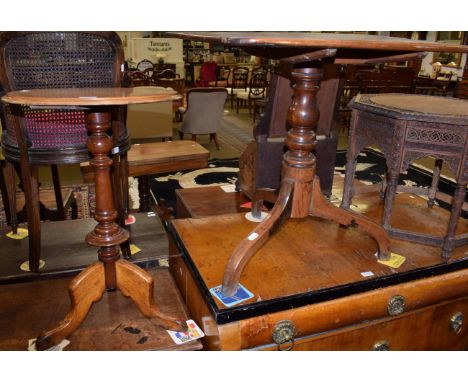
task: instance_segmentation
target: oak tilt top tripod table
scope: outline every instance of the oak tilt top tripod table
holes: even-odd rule
[[[73,279],[69,286],[69,291],[72,304],[71,309],[64,319],[54,328],[40,335],[35,345],[38,350],[46,349],[58,343],[75,331],[85,318],[93,303],[99,300],[105,291],[120,290],[124,296],[130,297],[145,316],[149,317],[157,324],[173,330],[180,330],[184,328],[183,324],[175,318],[164,314],[158,310],[153,299],[153,280],[149,274],[135,265],[120,258],[118,246],[129,239],[129,233],[115,222],[117,215],[114,205],[110,173],[111,160],[108,156],[112,148],[112,141],[106,132],[111,128],[111,111],[113,106],[131,104],[161,102],[175,100],[181,98],[174,91],[165,89],[144,89],[138,88],[97,88],[75,89],[41,89],[14,91],[1,98],[3,102],[13,105],[28,105],[36,107],[76,107],[85,109],[87,130],[89,134],[87,146],[93,157],[91,164],[95,171],[96,203],[95,218],[98,223],[94,230],[86,236],[86,243],[99,248],[98,255],[99,261],[89,266]]]
[[[239,47],[253,55],[273,59],[279,59],[284,72],[288,72],[293,84],[294,93],[292,102],[287,113],[287,121],[290,127],[285,142],[289,150],[283,155],[281,185],[279,189],[277,200],[269,216],[242,240],[232,254],[225,268],[222,291],[226,296],[231,296],[236,292],[243,269],[258,250],[264,244],[285,218],[305,218],[309,216],[324,218],[346,226],[357,225],[377,241],[379,259],[387,259],[389,255],[389,240],[387,232],[379,225],[358,214],[335,207],[323,196],[316,172],[316,156],[311,152],[317,145],[316,132],[320,117],[317,96],[323,75],[323,68],[325,63],[344,64],[373,64],[404,61],[423,57],[419,52],[434,51],[468,52],[468,46],[446,45],[428,42],[377,36],[365,36],[312,33],[293,33],[277,32],[269,33],[235,32],[212,33],[204,32],[173,32],[171,36],[194,40],[213,42]],[[275,111],[273,106],[282,95],[271,89],[265,118],[271,118]],[[334,94],[329,94],[336,99],[337,88]]]

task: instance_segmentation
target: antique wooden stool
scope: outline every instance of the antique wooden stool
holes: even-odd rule
[[[429,245],[442,247],[442,258],[448,259],[454,247],[466,244],[468,235],[455,235],[459,217],[464,201],[468,177],[468,102],[456,99],[421,95],[399,94],[362,94],[355,97],[350,103],[352,118],[349,136],[345,182],[341,207],[349,209],[353,194],[352,183],[356,166],[356,159],[362,149],[370,145],[377,145],[382,151],[386,161],[387,171],[387,181],[382,225],[392,236]],[[432,206],[442,161],[450,168],[456,180],[456,188],[445,238],[391,228],[390,222],[395,196],[398,189],[398,176],[407,169],[413,161],[427,156],[436,157],[436,169],[432,186],[425,192],[429,197],[428,206]],[[415,187],[404,187],[404,191],[415,192]],[[421,193],[421,189],[415,193]]]

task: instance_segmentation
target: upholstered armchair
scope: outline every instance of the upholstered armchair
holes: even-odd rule
[[[218,150],[219,144],[217,137],[217,132],[221,124],[221,120],[224,113],[224,107],[228,93],[226,89],[222,88],[197,88],[187,91],[187,109],[180,108],[182,119],[182,124],[179,133],[181,139],[183,139],[185,133],[192,134],[192,140],[196,140],[196,135],[210,134],[210,141],[214,141]]]

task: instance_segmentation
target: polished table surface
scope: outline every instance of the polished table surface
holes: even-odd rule
[[[79,88],[37,89],[13,91],[2,97],[2,102],[13,104],[23,104],[43,106],[88,106],[111,105],[122,105],[146,103],[161,102],[181,99],[181,96],[171,89],[159,87],[137,87],[133,88]]]
[[[217,42],[229,45],[241,46],[247,49],[251,47],[263,47],[263,54],[260,50],[257,55],[264,57],[278,58],[291,56],[289,49],[307,52],[315,49],[334,48],[340,49],[334,63],[346,63],[346,60],[367,57],[380,57],[388,54],[381,51],[404,52],[459,52],[464,53],[468,52],[468,46],[451,44],[445,44],[420,40],[415,40],[383,36],[355,34],[315,33],[293,32],[169,32],[169,36],[204,41]],[[284,50],[274,48],[289,48]]]

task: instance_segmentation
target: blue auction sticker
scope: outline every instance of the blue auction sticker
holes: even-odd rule
[[[240,284],[238,288],[234,295],[228,296],[223,295],[222,291],[222,285],[214,287],[210,289],[211,294],[216,297],[219,301],[225,305],[225,306],[230,307],[240,303],[253,297],[254,295],[248,290]]]

